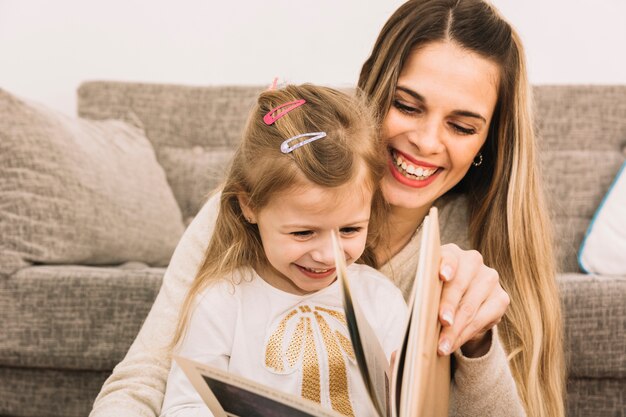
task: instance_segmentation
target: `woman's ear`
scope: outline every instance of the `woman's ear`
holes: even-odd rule
[[[249,197],[244,193],[239,193],[237,197],[240,206],[243,214],[248,223],[256,224],[256,218],[255,214],[250,205],[249,201]]]

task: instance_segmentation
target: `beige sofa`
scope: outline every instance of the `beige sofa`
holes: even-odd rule
[[[0,194],[0,298],[0,416],[86,416],[103,382],[123,356],[141,325],[159,289],[166,261],[184,225],[194,216],[223,173],[249,109],[261,87],[205,87],[109,82],[87,82],[78,89],[78,114],[85,120],[121,119],[144,129],[172,193],[168,198],[166,191],[142,197],[140,206],[135,203],[126,211],[142,212],[142,207],[157,216],[173,197],[178,207],[169,209],[168,242],[160,241],[158,257],[145,255],[151,248],[137,247],[157,240],[146,239],[119,253],[104,258],[92,253],[75,261],[71,256],[46,258],[24,257],[8,268],[1,253],[8,251],[7,218],[1,217],[10,196]],[[623,416],[626,408],[626,278],[581,274],[575,256],[591,217],[626,156],[626,86],[538,86],[535,90],[542,163],[557,235],[557,251],[561,268],[559,280],[565,317],[566,352],[569,366],[567,410],[570,416]],[[0,144],[29,124],[17,122],[5,115],[10,107],[3,96],[0,108]],[[125,187],[127,173],[114,170],[94,178],[120,176]],[[132,239],[116,235],[109,238],[121,245]],[[83,237],[78,227],[73,236],[71,243]],[[3,172],[0,166],[0,193],[4,192]],[[166,225],[149,223],[155,230]],[[51,234],[48,229],[31,233]],[[79,247],[93,243],[92,237]],[[40,155],[47,156],[45,147]]]

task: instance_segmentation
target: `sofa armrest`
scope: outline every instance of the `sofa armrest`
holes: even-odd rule
[[[575,378],[626,378],[626,309],[624,305],[626,300],[626,277],[614,277],[569,273],[558,276],[565,326],[565,346],[569,376]]]

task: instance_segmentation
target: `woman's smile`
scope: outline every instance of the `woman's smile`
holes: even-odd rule
[[[392,148],[389,148],[390,154],[389,162],[391,172],[395,179],[406,186],[418,188],[424,187],[433,182],[441,171],[442,168],[425,162],[416,160],[410,156]]]

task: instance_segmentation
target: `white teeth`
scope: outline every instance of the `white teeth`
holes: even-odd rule
[[[329,271],[329,269],[319,269],[309,268],[305,267],[305,269],[314,273],[324,273]]]
[[[399,155],[394,152],[393,151],[392,155],[395,160],[396,165],[408,174],[412,176],[417,177],[417,179],[423,180],[429,177],[438,170],[435,168],[430,168],[416,167],[412,164],[408,163]]]

